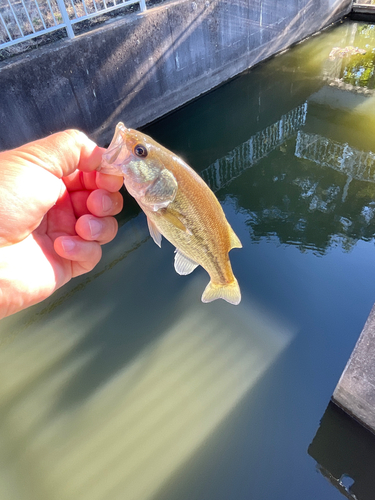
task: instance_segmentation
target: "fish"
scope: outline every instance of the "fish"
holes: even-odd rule
[[[187,275],[200,265],[210,275],[210,280],[202,295],[202,302],[207,303],[220,298],[234,305],[240,304],[241,294],[239,284],[233,273],[228,253],[232,248],[242,248],[242,244],[228,222],[221,206],[215,195],[199,175],[179,157],[140,131],[129,129],[121,122],[116,127],[114,137],[103,155],[98,171],[123,176],[125,188],[135,199],[146,216],[150,234],[155,243],[160,247],[163,235],[175,248],[174,268],[179,275]]]

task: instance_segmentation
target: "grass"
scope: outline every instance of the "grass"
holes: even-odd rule
[[[32,34],[33,30],[37,31],[44,28],[43,21],[47,29],[59,23],[58,19],[63,20],[59,11],[56,0],[37,0],[20,0],[0,0],[0,11],[9,32],[13,39],[22,36],[21,29],[24,35]],[[75,18],[75,11],[78,17],[85,15],[82,1],[78,0],[74,0],[74,3],[65,2],[70,19]],[[2,21],[0,27],[0,44],[9,40],[9,37]],[[87,8],[88,12],[94,12],[93,0],[87,0]]]

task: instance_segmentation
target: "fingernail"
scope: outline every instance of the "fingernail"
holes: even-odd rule
[[[70,252],[75,248],[76,244],[73,239],[67,238],[65,238],[61,240],[61,244],[64,251],[65,252],[69,253]]]
[[[89,225],[91,236],[94,239],[101,233],[103,226],[101,222],[97,220],[93,219],[90,219],[89,221]]]
[[[111,210],[113,205],[112,200],[108,195],[103,195],[102,200],[102,208],[104,212],[107,212]]]

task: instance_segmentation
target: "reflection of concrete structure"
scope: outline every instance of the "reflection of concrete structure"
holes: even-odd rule
[[[241,174],[243,171],[257,163],[285,141],[296,135],[297,131],[304,125],[306,119],[307,107],[307,102],[306,102],[282,116],[280,120],[260,131],[245,142],[233,150],[225,156],[219,159],[201,172],[201,176],[214,191],[219,189]]]
[[[308,98],[308,102],[330,107],[334,109],[351,111],[355,109],[355,112],[371,117],[373,114],[375,95],[375,91],[366,87],[360,87],[344,83],[342,80],[332,82],[328,87],[327,85],[323,87],[317,92],[313,94]]]
[[[284,115],[278,121],[258,132],[243,143],[202,171],[201,175],[214,192],[226,185],[241,174],[246,169],[256,164],[287,140],[297,135],[295,151],[296,156],[313,162],[319,165],[332,168],[348,176],[349,182],[353,179],[370,182],[375,182],[375,154],[371,151],[361,151],[350,146],[346,143],[341,143],[317,134],[307,133],[300,130],[306,122],[309,101],[325,105],[329,102],[331,107],[344,107],[351,108],[352,105],[368,113],[372,112],[372,101],[375,97],[375,91],[365,89],[348,97],[347,93],[342,89],[324,87],[307,101]]]

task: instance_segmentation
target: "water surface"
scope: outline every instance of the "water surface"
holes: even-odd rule
[[[105,247],[103,260],[93,272],[70,283],[44,303],[0,322],[0,500],[152,500],[243,500],[335,500],[345,497],[320,474],[308,450],[339,378],[375,299],[375,188],[374,26],[347,22],[325,32],[264,63],[147,128],[145,132],[180,155],[202,175],[216,193],[231,224],[244,246],[231,252],[232,264],[244,297],[238,308],[220,301],[205,305],[199,301],[209,276],[200,268],[188,276],[178,276],[173,269],[173,247],[165,241],[159,250],[148,235],[145,217],[126,195],[118,238]],[[334,59],[329,57],[332,47],[363,47],[367,53]]]

